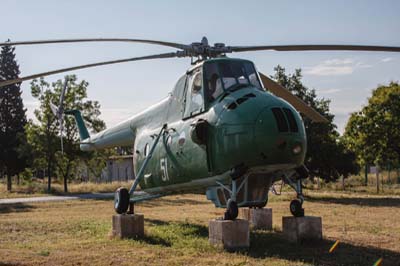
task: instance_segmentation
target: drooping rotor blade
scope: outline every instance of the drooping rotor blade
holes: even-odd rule
[[[258,51],[264,50],[287,51],[327,51],[332,50],[332,51],[336,50],[347,51],[371,51],[394,52],[400,52],[400,47],[390,46],[379,46],[357,45],[273,45],[271,46],[231,46],[230,48],[232,52]]]
[[[45,44],[66,43],[70,43],[93,42],[125,42],[144,43],[171,47],[179,49],[185,49],[189,47],[188,45],[170,42],[142,39],[117,38],[81,38],[79,39],[64,39],[42,40],[25,41],[13,42],[4,42],[0,43],[0,46],[5,46],[12,45],[10,46],[23,45],[28,45]]]
[[[263,74],[259,72],[260,77],[265,87],[275,95],[284,99],[296,108],[300,112],[308,117],[314,122],[325,123],[330,122],[315,110],[309,106],[303,101],[299,98],[294,95],[288,90]]]
[[[146,56],[138,57],[123,59],[108,61],[82,65],[66,68],[50,71],[19,78],[18,79],[8,80],[1,82],[0,83],[0,87],[2,87],[13,84],[28,80],[60,73],[87,68],[95,67],[104,65],[108,65],[127,62],[144,60],[157,59],[168,58],[172,58],[177,56],[177,52],[171,52],[173,53],[168,53]]]

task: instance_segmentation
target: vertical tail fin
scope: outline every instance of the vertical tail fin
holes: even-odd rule
[[[75,119],[78,129],[80,137],[81,142],[82,141],[89,138],[90,136],[86,126],[83,119],[80,111],[78,110],[66,110],[64,113],[67,115],[73,115]]]

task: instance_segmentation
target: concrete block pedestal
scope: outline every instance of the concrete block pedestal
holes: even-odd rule
[[[313,216],[295,217],[292,216],[288,217],[282,217],[282,225],[283,233],[286,239],[290,242],[296,243],[300,243],[304,241],[315,241],[322,240],[322,218]]]
[[[250,227],[253,229],[272,230],[272,209],[270,208],[241,208],[240,210],[242,218],[249,221]]]
[[[144,214],[117,214],[112,216],[112,230],[111,235],[112,237],[125,238],[144,237]]]
[[[222,247],[229,251],[233,251],[245,249],[248,249],[250,245],[250,238],[249,223],[247,220],[237,219],[233,221],[229,220],[223,220],[215,219],[209,221],[209,242],[214,245]]]

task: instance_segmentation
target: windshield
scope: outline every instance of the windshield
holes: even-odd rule
[[[213,101],[225,91],[238,84],[251,85],[261,89],[261,85],[258,79],[254,66],[251,62],[241,61],[231,61],[227,60],[225,61],[220,61],[212,62],[205,64],[204,70],[205,72],[207,96],[209,103]]]

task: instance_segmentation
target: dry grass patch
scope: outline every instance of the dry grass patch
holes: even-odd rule
[[[131,240],[108,239],[108,235],[111,228],[112,201],[94,200],[25,204],[0,207],[0,264],[46,265],[190,265],[283,265],[372,265],[378,258],[383,257],[383,265],[397,265],[400,260],[400,210],[398,198],[386,199],[356,195],[308,192],[308,200],[305,204],[306,214],[323,216],[323,225],[324,241],[299,245],[291,244],[284,240],[281,233],[281,217],[289,214],[288,206],[291,195],[287,194],[280,197],[271,196],[270,206],[274,209],[273,219],[274,231],[252,231],[250,251],[240,253],[230,253],[214,248],[208,244],[208,220],[222,215],[223,209],[217,209],[201,195],[191,194],[162,198],[137,205],[136,210],[145,214],[145,222],[146,238]],[[336,251],[332,255],[327,252],[336,239],[341,241]]]
[[[51,193],[47,193],[47,184],[39,181],[34,181],[34,182],[18,185],[13,184],[12,191],[8,193],[7,189],[6,184],[0,182],[0,198],[16,198],[29,197],[44,196],[52,194],[53,195],[64,195],[77,194],[92,193],[115,192],[116,189],[122,186],[125,187],[130,187],[132,184],[132,182],[123,182],[101,183],[86,182],[78,183],[68,183],[68,193],[63,193],[63,185],[60,183],[56,183],[52,184],[52,189]]]

